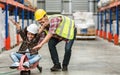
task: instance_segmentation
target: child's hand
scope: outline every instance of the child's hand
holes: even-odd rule
[[[16,25],[16,23],[13,19],[9,18],[10,21],[15,25]]]
[[[12,19],[9,18],[10,21],[16,26],[17,30],[21,30],[19,29],[21,28],[19,24]]]

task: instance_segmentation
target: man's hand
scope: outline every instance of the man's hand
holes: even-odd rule
[[[42,33],[45,28],[46,27],[42,26],[39,28],[39,32],[37,33]]]
[[[38,46],[33,47],[33,50],[37,50],[41,48],[43,46],[40,44],[36,45]]]

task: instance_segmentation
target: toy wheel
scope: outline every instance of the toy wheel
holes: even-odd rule
[[[42,72],[42,67],[38,65],[37,66],[37,67],[40,73]]]
[[[31,71],[29,70],[27,71],[22,71],[21,70],[20,75],[30,75],[31,73]]]

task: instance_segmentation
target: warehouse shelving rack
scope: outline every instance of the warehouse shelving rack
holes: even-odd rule
[[[117,2],[112,3],[107,6],[101,7],[102,8],[98,9],[98,13],[97,11],[98,15],[97,17],[98,23],[96,33],[97,35],[105,39],[109,39],[107,40],[109,41],[113,41],[115,45],[118,45],[119,43],[119,11],[120,1],[115,1]],[[116,28],[115,33],[113,36],[112,27],[112,19],[113,21],[112,17],[112,13],[114,13],[113,10],[114,8],[115,12],[116,16],[115,15],[116,23]],[[106,13],[110,14],[109,15],[109,31],[107,34],[107,28],[108,30],[107,26],[106,19]],[[103,19],[104,17],[104,21]],[[104,28],[103,26],[104,24]],[[108,38],[107,37],[108,34]]]
[[[29,20],[28,20],[31,16],[32,20],[34,19],[34,15],[33,17],[34,13],[35,10],[26,6],[24,6],[24,0],[22,0],[22,3],[20,3],[14,0],[0,0],[0,7],[2,7],[5,11],[5,49],[8,50],[11,48],[10,45],[10,38],[8,28],[9,30],[8,26],[9,28],[8,23],[8,12],[9,8],[8,10],[9,6],[9,5],[15,7],[14,10],[15,20],[17,23],[18,9],[21,9],[22,11],[22,28],[24,28],[24,18],[25,14],[24,16],[24,11],[27,11],[27,21],[27,25],[29,25]],[[19,35],[17,35],[17,45],[19,42]],[[32,21],[32,22],[33,22],[34,21]]]

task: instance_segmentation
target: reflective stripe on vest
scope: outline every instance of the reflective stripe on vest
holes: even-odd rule
[[[56,30],[56,34],[64,38],[71,39],[73,39],[74,35],[74,21],[71,19],[67,17],[61,15],[62,19],[62,21]],[[58,16],[60,16],[59,14]],[[55,16],[56,16],[56,15],[55,14]]]
[[[44,33],[47,34],[48,32],[46,29],[42,31],[46,32]]]

